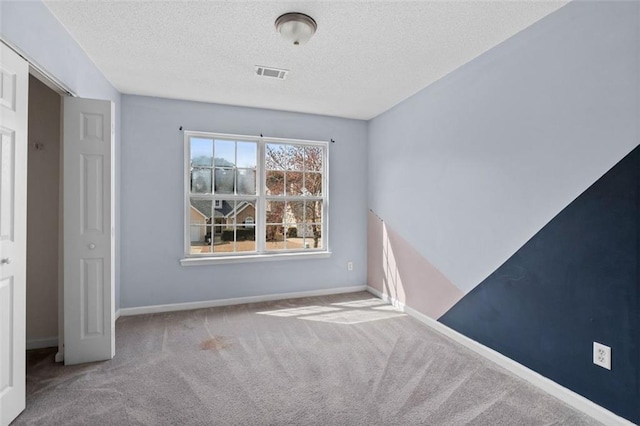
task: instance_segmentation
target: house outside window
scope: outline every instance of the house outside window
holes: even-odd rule
[[[328,144],[323,142],[268,138],[187,131],[185,135],[185,258],[208,258],[251,257],[328,252],[327,214],[328,198],[327,172]]]

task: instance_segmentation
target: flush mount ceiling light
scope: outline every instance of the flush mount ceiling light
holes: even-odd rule
[[[288,41],[295,45],[300,45],[305,43],[313,36],[317,29],[317,25],[314,19],[307,15],[300,13],[287,13],[278,17],[275,22],[276,30]]]

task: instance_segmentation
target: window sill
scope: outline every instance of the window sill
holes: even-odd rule
[[[304,260],[322,258],[327,258],[331,256],[331,251],[316,251],[314,252],[306,252],[286,253],[231,256],[209,257],[191,257],[180,259],[180,264],[183,266],[191,266],[210,265],[236,263],[247,263],[271,261],[279,261],[299,259]]]

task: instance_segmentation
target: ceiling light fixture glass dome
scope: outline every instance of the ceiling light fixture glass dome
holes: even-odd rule
[[[314,19],[305,14],[294,12],[284,14],[278,17],[275,22],[276,30],[288,41],[295,45],[301,45],[306,43],[315,33],[317,29],[317,25]]]

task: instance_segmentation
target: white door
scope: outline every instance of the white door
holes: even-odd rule
[[[65,97],[63,103],[63,187],[64,223],[64,360],[66,365],[110,359],[115,355],[114,267],[114,174],[113,170],[114,146],[114,104],[109,101]]]
[[[26,217],[27,159],[28,63],[0,42],[0,134],[1,140],[0,163],[0,425],[7,425],[25,408],[26,304]]]

